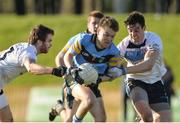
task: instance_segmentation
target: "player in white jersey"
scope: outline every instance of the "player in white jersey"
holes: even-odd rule
[[[170,110],[165,89],[164,90],[164,85],[162,81],[162,76],[165,74],[166,70],[164,66],[163,59],[163,48],[161,38],[157,34],[150,32],[145,31],[145,20],[143,15],[139,12],[135,12],[130,13],[130,14],[125,22],[126,27],[129,35],[120,42],[117,47],[121,52],[122,57],[127,61],[127,68],[125,68],[126,78],[126,88],[129,96],[136,111],[140,117],[141,120],[145,122],[161,122],[165,121],[166,122],[170,122],[171,120]]]
[[[24,73],[27,72],[40,75],[43,74],[52,74],[60,77],[64,75],[66,73],[67,69],[64,67],[55,68],[42,66],[43,65],[36,64],[36,59],[37,55],[43,53],[47,53],[49,49],[52,45],[52,36],[54,35],[54,31],[51,29],[45,26],[41,25],[38,25],[34,27],[30,33],[28,43],[18,43],[13,45],[8,49],[1,52],[0,53],[0,122],[13,122],[13,117],[10,108],[3,91],[4,86],[12,80]]]

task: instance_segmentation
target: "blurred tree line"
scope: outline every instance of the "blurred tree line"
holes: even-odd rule
[[[141,11],[143,13],[156,13],[160,14],[165,13],[180,13],[180,0],[0,0],[0,13],[15,13],[18,15],[24,15],[29,13],[42,14],[51,14],[70,13],[79,14],[88,13],[93,10],[99,10],[103,12],[122,13],[127,13],[132,11],[135,10]]]

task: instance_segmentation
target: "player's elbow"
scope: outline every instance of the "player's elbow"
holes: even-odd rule
[[[34,64],[30,64],[28,69],[27,70],[29,73],[36,74],[34,67]]]
[[[145,65],[144,69],[146,69],[146,71],[151,71],[155,63],[155,59],[150,58],[152,59],[148,59],[145,61]]]
[[[30,73],[33,73],[33,66],[34,65],[30,64],[28,69],[26,70]]]
[[[63,60],[65,61],[69,61],[67,60],[71,59],[71,56],[69,52],[68,52],[64,55]]]

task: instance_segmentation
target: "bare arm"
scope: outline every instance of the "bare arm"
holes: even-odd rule
[[[60,66],[65,66],[64,62],[64,58],[65,52],[62,52],[62,49],[58,54],[55,59],[55,62],[57,67]]]
[[[126,72],[130,74],[133,73],[131,74],[136,73],[140,73],[148,71],[150,71],[154,65],[157,58],[159,54],[159,52],[154,50],[152,51],[147,51],[147,53],[145,55],[144,61],[141,62],[134,66],[127,67]]]
[[[64,62],[66,67],[69,68],[73,66],[73,57],[74,55],[68,51],[67,52],[64,57]]]
[[[65,66],[64,60],[64,56],[69,48],[71,46],[67,43],[63,48],[58,54],[55,59],[55,62],[57,67],[61,66]]]
[[[51,74],[53,69],[52,67],[46,67],[39,65],[35,63],[35,60],[27,58],[26,57],[24,64],[28,72],[39,75],[44,74]]]

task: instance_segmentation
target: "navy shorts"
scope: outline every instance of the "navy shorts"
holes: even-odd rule
[[[87,85],[87,87],[89,87],[96,97],[96,98],[101,97],[102,97],[102,96],[97,84],[90,84],[92,85]]]
[[[4,93],[2,89],[0,91],[0,95],[2,95]]]
[[[147,92],[149,101],[149,104],[157,103],[161,103],[163,102],[168,103],[168,99],[167,94],[165,90],[163,82],[160,80],[152,84],[149,84],[144,82],[140,80],[131,79],[128,79],[127,83],[126,81],[126,90],[128,95],[130,94],[131,90],[135,87],[139,87],[143,89]]]

